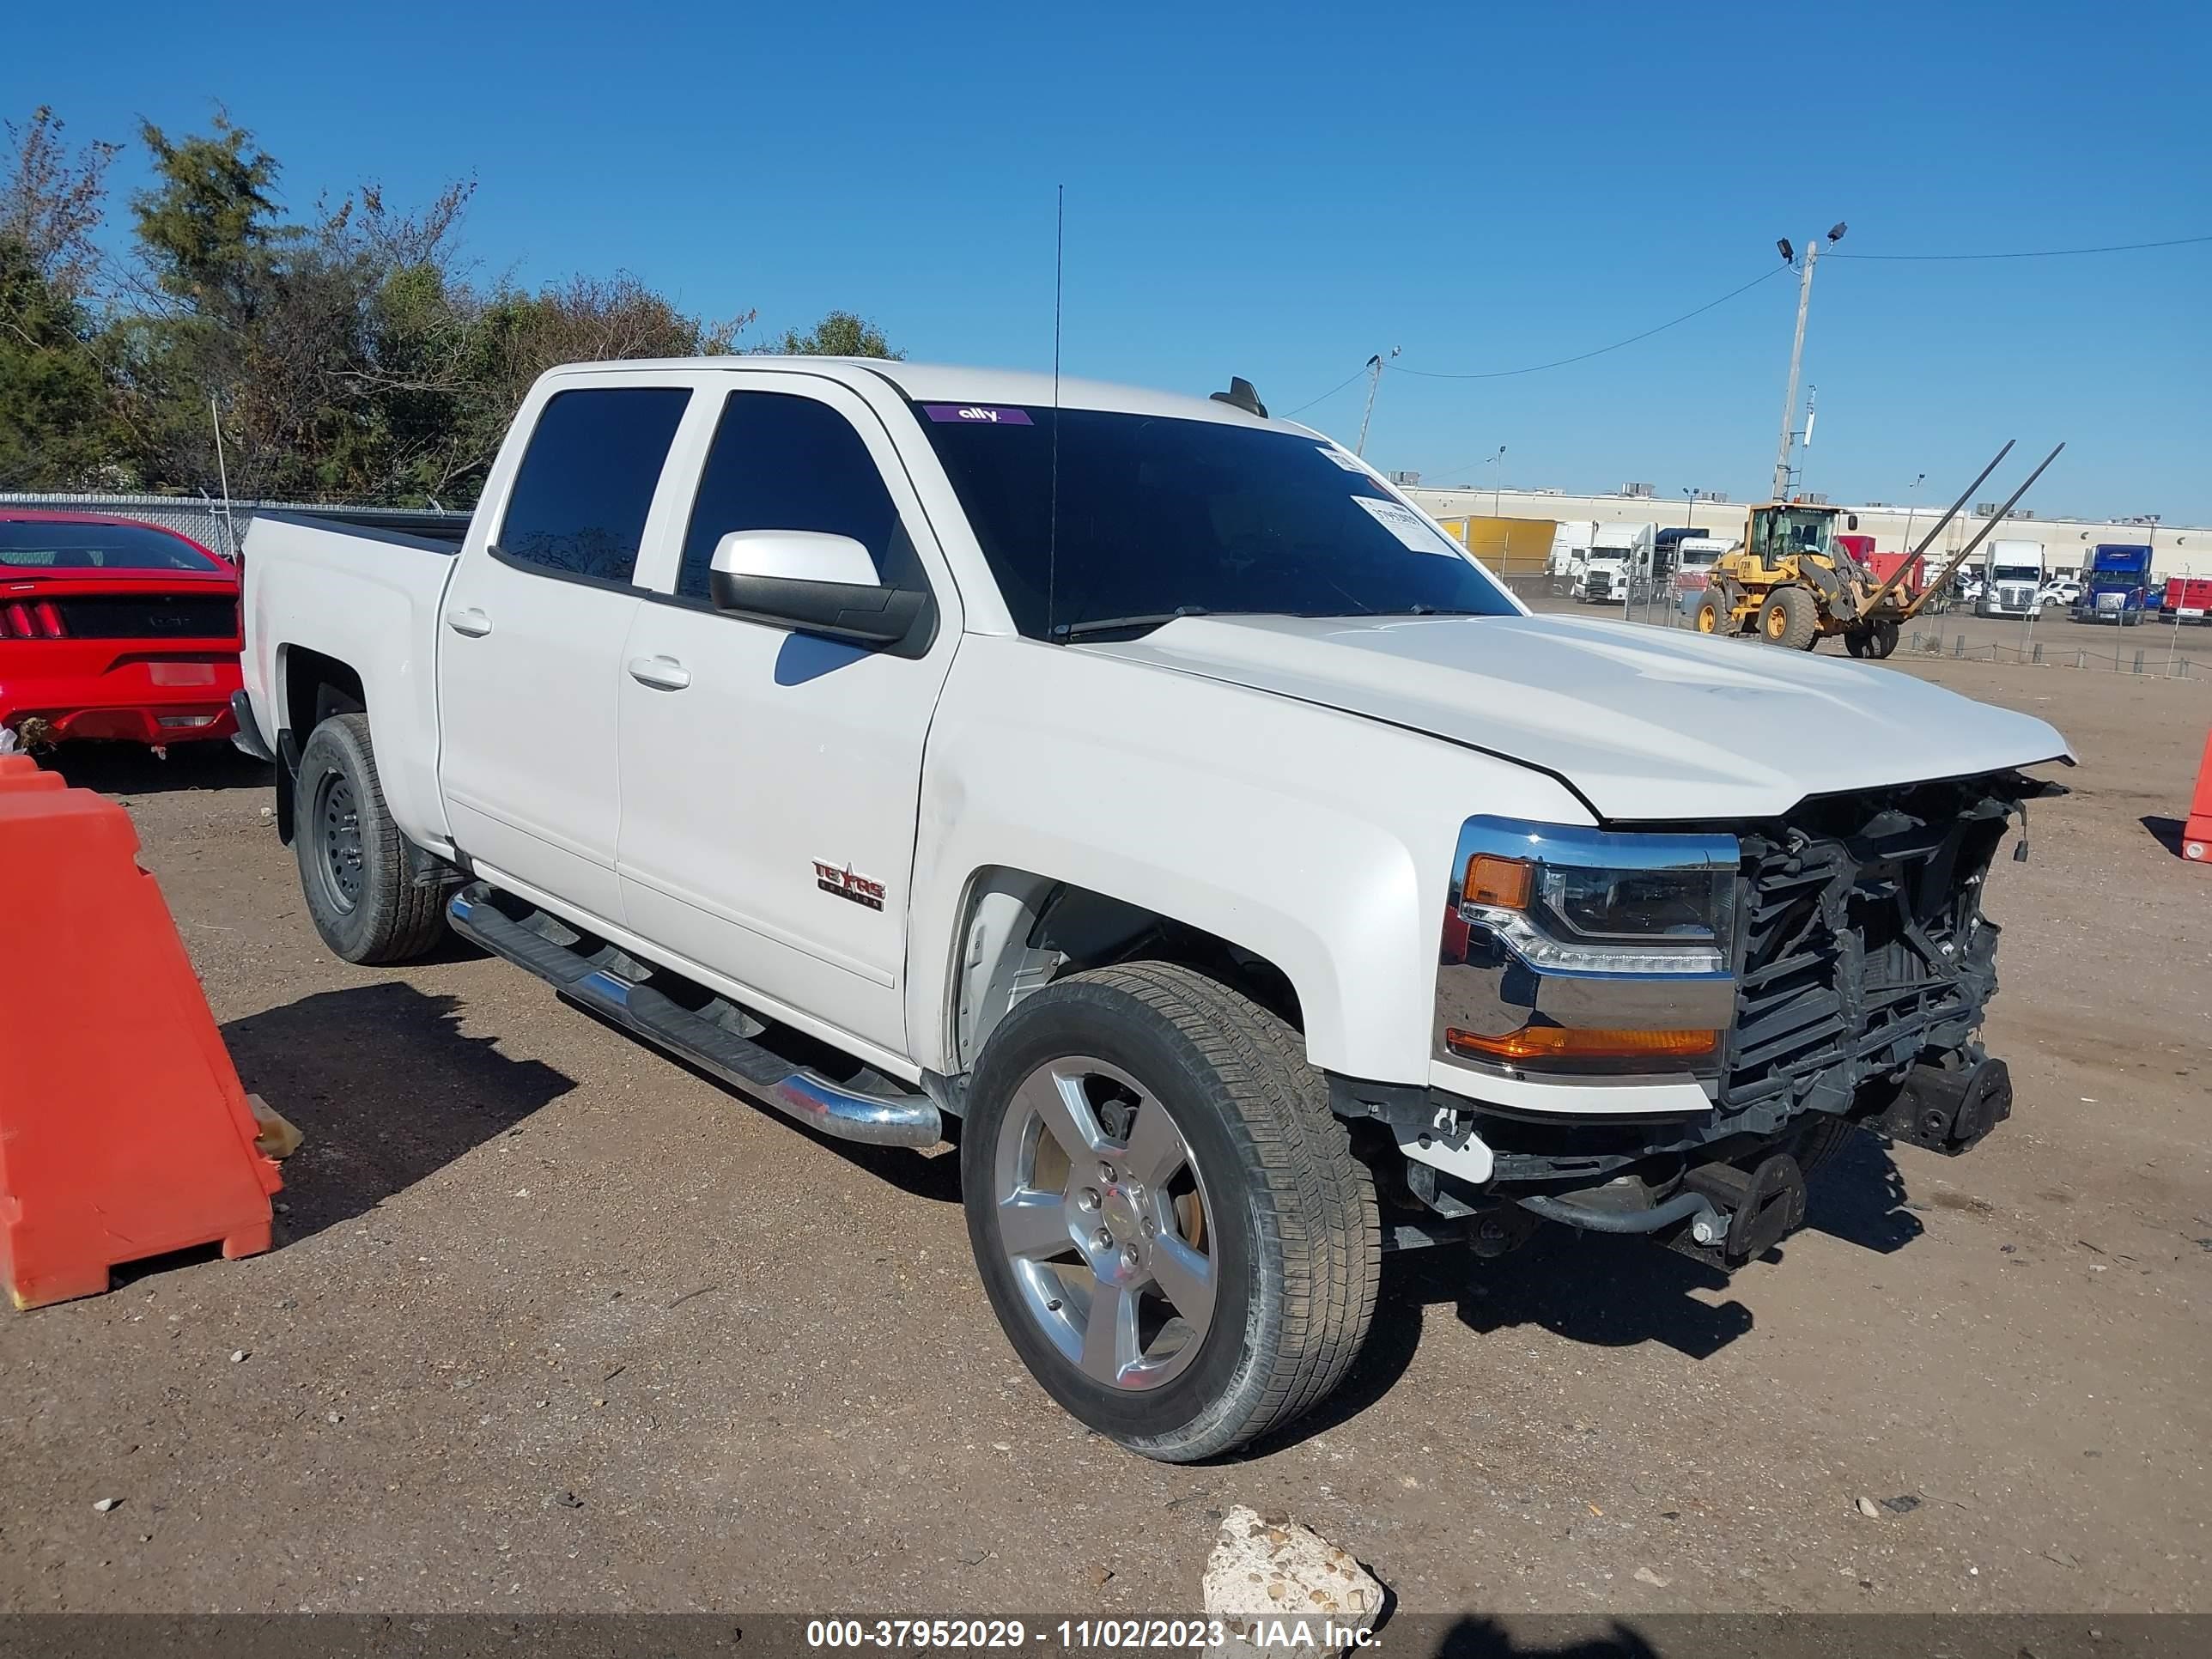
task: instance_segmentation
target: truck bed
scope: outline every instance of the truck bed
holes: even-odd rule
[[[441,603],[470,521],[457,515],[423,514],[403,530],[384,514],[366,522],[340,512],[319,514],[257,514],[244,543],[244,684],[263,733],[274,743],[287,731],[303,743],[307,719],[288,692],[292,666],[313,666],[306,653],[355,665],[368,689],[368,712],[377,734],[382,786],[395,819],[409,836],[434,850],[447,850],[451,839],[436,782],[439,742],[434,674]]]

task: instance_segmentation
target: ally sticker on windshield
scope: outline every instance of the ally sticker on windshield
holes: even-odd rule
[[[1029,413],[1018,408],[977,404],[929,404],[922,406],[924,412],[933,422],[977,424],[1032,425]]]

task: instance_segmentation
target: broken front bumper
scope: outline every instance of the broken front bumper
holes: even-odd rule
[[[1981,914],[1981,887],[2013,813],[2045,786],[2011,773],[1806,802],[1781,820],[1733,829],[1741,853],[1727,973],[1692,976],[1565,978],[1538,972],[1447,918],[1437,988],[1437,1027],[1541,1023],[1726,1028],[1710,1061],[1669,1074],[1582,1078],[1434,1062],[1430,1089],[1393,1091],[1340,1085],[1346,1115],[1386,1118],[1405,1157],[1408,1190],[1431,1211],[1462,1217],[1512,1205],[1594,1231],[1712,1233],[1728,1252],[1802,1206],[1799,1162],[1853,1125],[1948,1154],[1967,1151],[2010,1114],[2011,1088],[2003,1063],[1986,1058],[1975,1037],[1994,986],[1997,927]]]

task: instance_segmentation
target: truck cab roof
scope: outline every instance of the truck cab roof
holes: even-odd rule
[[[911,403],[1066,408],[1153,416],[1305,434],[1310,430],[1291,422],[1258,417],[1240,407],[1203,396],[1188,396],[1112,383],[1041,373],[863,358],[726,355],[685,359],[630,360],[562,365],[546,372],[549,380],[665,369],[738,373],[775,372],[828,376],[850,386],[886,382]]]

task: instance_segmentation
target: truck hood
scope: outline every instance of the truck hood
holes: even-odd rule
[[[2063,738],[2045,721],[1980,703],[1911,676],[1871,664],[1621,623],[1535,616],[1310,619],[1276,617],[1180,618],[1138,640],[1075,647],[1272,693],[1428,732],[1561,776],[1607,821],[1739,819],[1778,816],[1807,797],[1976,774],[2071,757]]]

